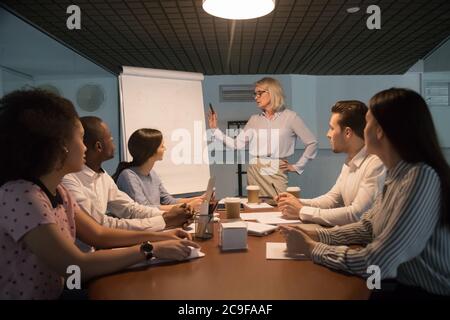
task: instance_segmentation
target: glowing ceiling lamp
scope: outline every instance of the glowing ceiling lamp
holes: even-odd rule
[[[268,14],[274,10],[275,4],[275,0],[203,0],[203,8],[206,12],[210,14],[221,18],[237,20],[257,18]]]

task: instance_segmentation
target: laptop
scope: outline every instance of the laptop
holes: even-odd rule
[[[212,197],[212,196],[214,189],[215,181],[215,177],[213,176],[209,178],[207,187],[205,195],[206,195],[206,199],[205,200],[209,203]]]
[[[215,177],[211,177],[210,179],[209,177],[207,189],[205,194],[207,203],[209,204],[208,209],[208,214],[212,216],[217,207],[218,203],[218,201],[213,199],[214,188],[215,182]]]

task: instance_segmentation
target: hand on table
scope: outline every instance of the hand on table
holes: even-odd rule
[[[303,206],[299,199],[293,196],[292,194],[284,192],[279,195],[275,199],[277,202],[278,207],[282,213],[283,217],[283,218],[296,220],[300,219],[300,211]]]
[[[287,226],[280,226],[279,228],[282,234],[286,241],[287,248],[287,252],[289,255],[304,254],[307,258],[311,258],[311,253],[316,243],[317,242],[312,239],[304,232],[300,229],[295,227]]]
[[[153,255],[158,258],[165,259],[176,260],[180,261],[186,259],[190,255],[191,251],[190,247],[199,248],[201,247],[198,244],[192,241],[188,240],[169,240],[153,243]]]

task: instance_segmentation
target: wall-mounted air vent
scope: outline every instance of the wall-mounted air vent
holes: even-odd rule
[[[446,81],[426,81],[425,84],[425,98],[428,104],[432,107],[440,106],[444,107],[450,106],[450,101],[449,97],[450,91],[450,82]]]
[[[219,90],[220,102],[254,102],[253,92],[254,94],[254,85],[220,85]]]

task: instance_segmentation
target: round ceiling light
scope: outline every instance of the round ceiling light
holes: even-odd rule
[[[274,10],[275,4],[275,0],[203,0],[203,9],[208,13],[214,16],[227,19],[239,20],[248,19],[252,19],[260,17],[268,14]]]

